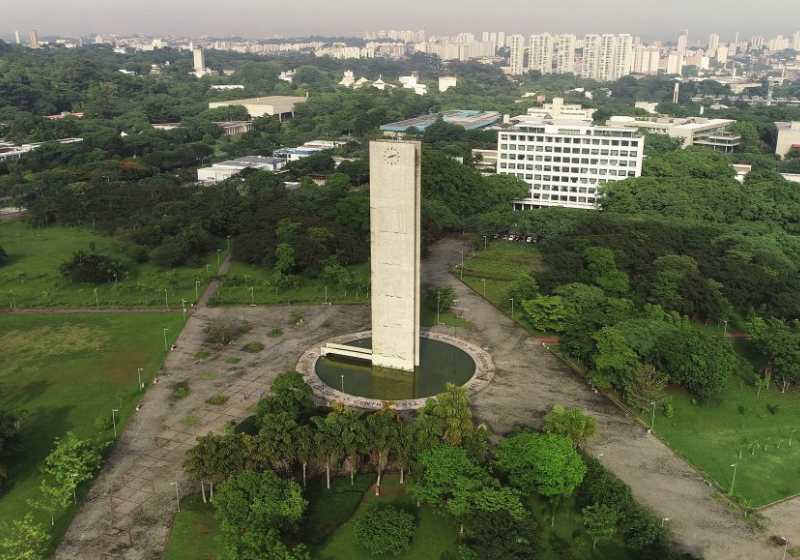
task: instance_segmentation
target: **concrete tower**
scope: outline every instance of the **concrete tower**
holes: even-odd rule
[[[29,34],[30,43],[30,47],[36,49],[34,48],[39,48],[38,37],[37,33],[35,30],[31,30]]]
[[[17,45],[21,44],[20,34],[19,31],[15,31],[15,42]]]
[[[196,48],[193,50],[194,70],[196,75],[201,76],[205,73],[205,68],[204,53],[201,48]]]
[[[372,141],[370,145],[371,288],[372,336],[372,362],[374,366],[410,371],[419,365],[420,315],[421,179],[421,146],[420,142]]]

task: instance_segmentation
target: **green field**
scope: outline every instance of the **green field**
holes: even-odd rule
[[[208,266],[160,270],[152,263],[128,265],[128,273],[117,281],[103,284],[72,284],[69,279],[61,276],[58,266],[80,249],[120,257],[125,263],[129,261],[120,251],[116,240],[86,228],[71,228],[63,227],[31,228],[19,221],[0,222],[0,244],[8,254],[8,261],[0,269],[0,303],[3,307],[30,308],[67,308],[71,309],[108,308],[180,308],[182,298],[191,304],[203,293],[217,268],[217,251],[209,255]],[[223,249],[218,255],[223,260],[226,253]]]
[[[488,246],[488,250],[476,252],[474,256],[465,262],[463,274],[463,282],[511,317],[511,302],[507,299],[506,292],[513,283],[522,276],[541,269],[543,266],[541,254],[537,245],[533,244],[504,241],[497,241]],[[554,333],[543,333],[534,329],[524,316],[518,302],[515,302],[514,317],[515,321],[535,335],[550,335]],[[455,278],[461,278],[461,270],[457,266],[453,271]]]
[[[368,262],[349,267],[355,285],[349,288],[328,284],[326,300],[326,283],[318,279],[302,279],[300,287],[285,289],[276,287],[272,281],[272,271],[266,268],[234,261],[227,273],[221,277],[220,289],[211,301],[211,305],[233,306],[254,304],[259,305],[302,304],[324,304],[325,302],[337,304],[369,304],[369,294],[368,290],[356,288],[355,284],[368,285],[370,278],[370,270]]]
[[[760,507],[784,498],[800,493],[800,393],[795,387],[782,394],[775,384],[759,396],[750,379],[734,376],[722,397],[722,404],[710,407],[693,404],[691,396],[682,391],[669,391],[669,402],[674,406],[674,417],[667,418],[658,410],[655,417],[655,431],[697,468],[727,492],[734,482],[734,494],[742,496],[751,507]],[[737,341],[737,349],[746,354],[747,341]],[[641,419],[649,425],[651,420],[651,410],[641,414]],[[732,464],[736,464],[736,477],[733,482]]]
[[[5,460],[10,474],[0,489],[0,520],[20,519],[30,509],[27,500],[38,497],[42,475],[38,469],[52,448],[55,438],[71,431],[83,438],[100,436],[104,439],[114,438],[111,429],[99,435],[94,422],[100,416],[111,418],[112,409],[117,409],[117,433],[121,433],[139,400],[137,367],[144,368],[143,383],[153,378],[165,357],[164,328],[168,328],[167,341],[170,345],[178,336],[183,326],[182,314],[117,314],[0,315],[0,408],[25,411],[26,416],[21,429],[22,449]],[[66,529],[74,513],[74,506],[57,514],[55,526],[51,528],[49,514],[36,511],[36,517],[53,536],[52,546]],[[88,492],[89,484],[78,487],[78,499]]]
[[[208,504],[204,504],[200,495],[194,494],[185,497],[180,501],[181,512],[176,515],[164,555],[162,560],[214,560],[224,557],[224,548],[217,537],[219,529],[219,523],[213,514],[213,507]]]

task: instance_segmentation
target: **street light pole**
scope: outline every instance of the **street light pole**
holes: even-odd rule
[[[250,287],[251,295],[251,307],[255,307],[254,298],[254,287],[252,286]]]
[[[793,446],[792,445],[792,438],[795,431],[797,431],[797,429],[793,429],[792,431],[791,429],[790,436],[788,442],[789,447]]]
[[[167,331],[170,329],[166,328],[163,328],[164,341],[165,351],[168,350],[167,337]]]
[[[484,279],[482,279],[483,287],[483,297],[486,298],[486,280]]]
[[[199,301],[199,289],[200,281],[198,280],[196,280],[195,285],[196,298],[195,299],[196,302]]]
[[[651,417],[651,430],[654,429],[654,419],[657,401],[654,401],[650,403],[653,407]]]
[[[218,268],[220,265],[220,256],[221,250],[219,249],[217,249],[217,254]]]
[[[230,250],[230,235],[227,235],[226,239],[227,243],[227,251],[229,254]]]
[[[168,288],[165,288],[165,303],[166,309],[169,309],[168,296]]]
[[[328,287],[326,286],[324,287],[325,291],[325,300],[324,302],[327,306],[328,300]]]
[[[342,374],[341,377],[341,388],[343,394],[344,392],[344,374]]]
[[[724,328],[723,337],[726,337],[727,335],[727,331],[728,321],[726,320],[724,320]]]
[[[511,313],[512,321],[514,318],[514,300],[515,299],[511,298],[509,300],[511,303]]]
[[[464,259],[464,250],[460,251],[461,255],[461,259],[460,276],[460,280],[464,281],[463,280],[463,279]]]
[[[735,480],[737,464],[730,464],[733,469],[733,473],[730,491],[730,494],[733,495]]]
[[[669,518],[665,517],[663,518],[662,519],[662,525],[660,526],[664,527],[666,522],[669,521]]]
[[[440,323],[440,293],[437,292],[437,325],[441,324]]]
[[[95,287],[94,292],[96,303],[96,309],[100,310],[99,309],[99,301],[97,287],[96,289]]]
[[[782,557],[782,560],[785,560],[787,555],[788,549],[789,540],[785,537],[781,537],[784,541],[784,549]]]
[[[72,476],[73,486],[73,494],[74,504],[77,504],[76,488],[76,484],[75,479],[78,475],[73,473],[71,476]]]
[[[486,235],[483,236],[484,240],[484,250],[487,250],[488,246],[487,237]]]
[[[115,417],[115,413],[118,412],[118,409],[112,409],[112,420],[114,432],[114,436],[116,437],[117,436],[116,423]]]
[[[178,483],[176,482],[171,482],[170,485],[175,486],[176,494],[177,511],[179,512],[181,511],[180,506],[180,499],[179,494]]]
[[[137,368],[138,379],[139,385],[139,391],[141,392],[143,388],[143,385],[141,377],[142,369],[144,368],[138,367]]]

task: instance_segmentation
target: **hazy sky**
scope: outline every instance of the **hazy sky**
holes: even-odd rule
[[[0,20],[0,36],[12,36],[15,29],[25,38],[29,29],[36,29],[40,36],[87,34],[91,32],[127,34],[213,36],[239,35],[252,38],[309,35],[352,35],[366,30],[389,29],[424,29],[429,33],[451,34],[460,31],[480,32],[485,30],[527,34],[544,31],[582,34],[590,32],[627,32],[648,39],[675,40],[679,29],[689,28],[691,44],[698,39],[704,42],[711,32],[719,33],[723,41],[732,39],[737,30],[743,39],[755,35],[770,36],[792,34],[800,29],[800,3],[796,0],[764,0],[746,3],[717,0],[563,0],[559,1],[505,0],[490,2],[483,0],[305,0],[294,1],[252,0],[4,0]]]

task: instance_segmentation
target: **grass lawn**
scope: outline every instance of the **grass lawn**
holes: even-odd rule
[[[506,296],[507,290],[519,278],[543,267],[541,254],[536,244],[520,243],[500,240],[493,243],[484,251],[479,251],[465,262],[463,277],[463,282],[509,316],[511,316],[511,303]],[[519,302],[515,302],[514,320],[530,332],[538,336],[550,336],[555,333],[544,333],[535,329],[523,315]],[[460,267],[456,267],[452,272],[456,278],[461,278]]]
[[[326,302],[326,282],[318,279],[303,279],[302,285],[296,288],[286,289],[277,288],[271,280],[272,271],[266,268],[239,262],[234,262],[226,274],[222,277],[220,288],[216,296],[212,299],[211,304],[229,306],[254,304],[259,305],[267,305],[297,303],[319,304]],[[367,291],[353,287],[346,289],[340,286],[327,285],[327,302],[336,304],[353,303],[369,304],[369,295]],[[369,262],[349,267],[350,272],[355,283],[364,284],[369,283],[370,277]]]
[[[42,475],[38,469],[51,449],[55,438],[71,431],[83,438],[99,436],[106,440],[114,437],[111,429],[99,435],[94,421],[99,417],[111,418],[111,409],[116,409],[117,432],[121,432],[139,400],[137,367],[143,367],[142,382],[152,379],[165,357],[163,328],[168,328],[167,341],[171,344],[178,336],[183,326],[181,314],[108,314],[20,315],[0,315],[0,408],[27,411],[21,431],[22,449],[5,460],[10,476],[0,489],[0,520],[20,519],[30,509],[27,500],[38,497]],[[53,547],[67,527],[74,513],[74,506],[65,511],[57,513],[55,527],[51,527],[48,513],[36,512],[36,517],[53,536]],[[89,484],[78,487],[79,499],[88,492]]]
[[[693,404],[691,396],[682,391],[670,391],[669,398],[674,408],[674,416],[667,419],[659,409],[655,417],[655,431],[690,462],[727,492],[734,483],[734,494],[742,496],[754,507],[760,507],[781,499],[800,493],[800,402],[800,392],[795,387],[782,394],[776,384],[758,394],[750,379],[734,376],[722,397],[722,404],[710,407]],[[640,416],[650,424],[651,412],[647,411]],[[735,482],[733,478],[733,464],[737,464]],[[750,344],[746,341],[738,341],[737,346]]]
[[[585,528],[581,519],[581,509],[573,497],[561,505],[556,512],[554,527],[551,527],[552,515],[545,500],[533,496],[528,502],[528,508],[539,525],[541,538],[542,549],[541,560],[560,560],[567,557],[577,560],[601,560],[605,559],[624,560],[634,559],[620,538],[615,538],[598,544],[596,549],[592,549],[591,539],[585,535]]]
[[[371,492],[365,493],[358,509],[350,521],[341,526],[325,544],[312,551],[312,557],[322,560],[347,560],[359,558],[374,558],[380,560],[387,560],[391,558],[413,560],[426,558],[437,559],[445,552],[456,553],[459,539],[458,527],[444,518],[435,514],[427,507],[417,508],[414,500],[405,494],[405,488],[399,484],[399,476],[387,476],[383,481],[381,489],[383,496],[377,497]],[[415,514],[418,519],[417,529],[409,549],[398,556],[373,556],[357,544],[355,538],[355,521],[364,511],[364,506],[375,502],[389,503]],[[374,476],[368,477],[374,482]]]
[[[116,282],[101,284],[73,284],[58,271],[60,264],[79,250],[91,251],[92,242],[96,252],[117,256],[127,263],[129,259],[119,251],[118,243],[113,239],[87,228],[50,227],[33,229],[19,221],[1,221],[0,226],[0,243],[8,254],[8,261],[0,270],[0,302],[4,307],[29,308],[163,308],[168,305],[172,309],[179,309],[183,298],[190,304],[197,300],[197,295],[202,295],[217,267],[217,252],[212,252],[208,258],[208,267],[185,267],[172,270],[160,270],[152,263],[128,265],[130,272]],[[224,248],[220,253],[220,258],[225,258]]]
[[[181,501],[181,511],[176,515],[163,560],[215,560],[225,557],[224,549],[218,537],[219,523],[214,516],[214,509],[212,505],[203,503],[202,498],[198,493],[184,497]]]

